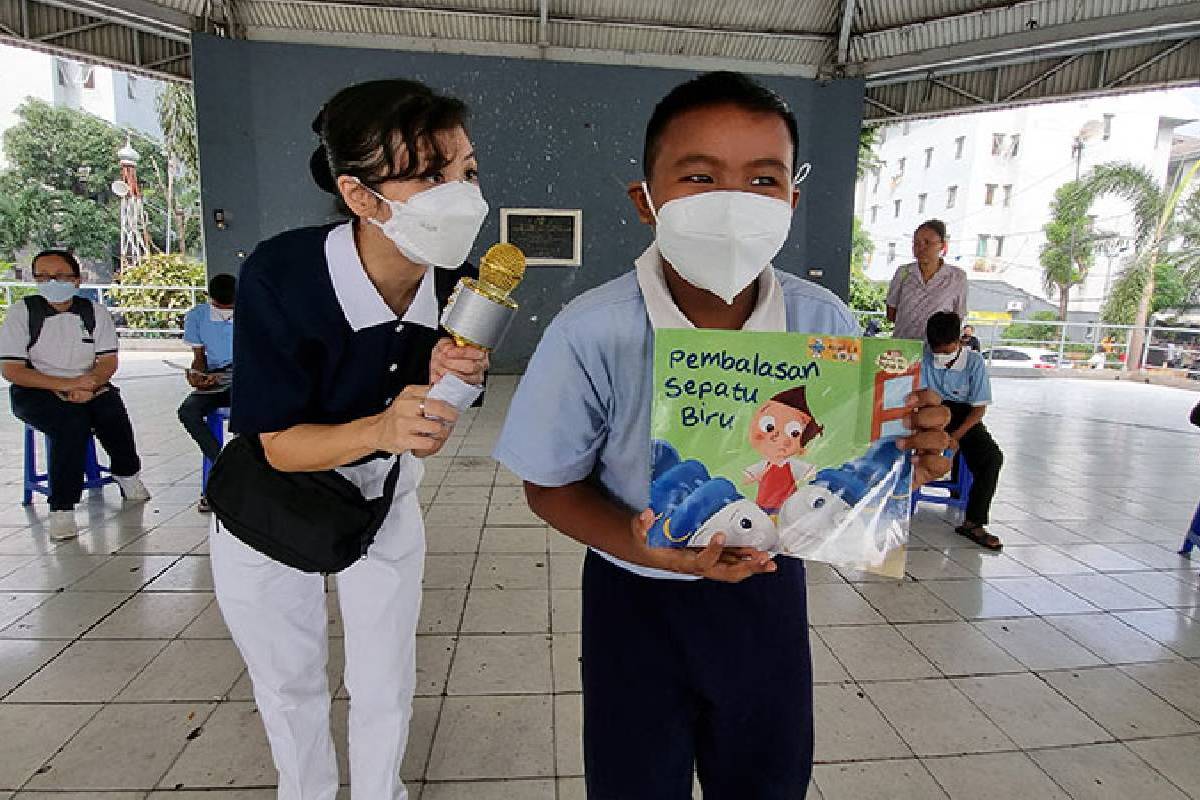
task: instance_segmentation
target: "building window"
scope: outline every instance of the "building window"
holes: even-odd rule
[[[879,190],[880,181],[883,170],[886,165],[886,162],[881,162],[873,168],[873,174],[874,180],[872,192],[877,194]]]
[[[881,145],[886,143],[888,134],[888,126],[884,125],[879,127],[879,136],[878,143]]]
[[[1019,154],[1020,140],[1020,134],[1013,134],[1010,138],[1010,142],[1009,157],[1015,157]]]
[[[988,254],[988,245],[989,235],[978,235],[977,248],[976,253],[977,257],[986,257]]]
[[[1011,206],[1012,190],[1012,185],[1003,185],[1003,196],[1002,205],[1007,208]]]
[[[1112,132],[1112,122],[1114,115],[1107,113],[1103,115],[1103,131],[1102,136],[1103,140],[1109,140]]]
[[[998,258],[1003,255],[1003,250],[1004,236],[994,236],[996,244],[995,249],[995,256]]]
[[[933,158],[934,148],[930,147],[925,149],[925,168],[929,168],[931,166]]]
[[[135,100],[138,98],[138,85],[137,78],[130,74],[127,78],[127,95],[128,99]]]
[[[871,222],[876,223],[878,219],[879,206],[874,204],[871,208]]]
[[[901,205],[902,201],[898,199],[894,201],[894,216],[898,218],[901,212]]]
[[[910,121],[907,120],[903,122],[902,131],[902,135],[906,136],[910,134],[911,125]]]
[[[927,198],[927,194],[923,193],[918,195],[918,213],[922,215],[925,211]]]
[[[998,156],[1002,155],[1005,141],[1005,134],[1001,133],[994,133],[992,139],[992,156]]]
[[[956,144],[956,150],[955,159],[957,160],[962,158],[964,150],[965,140],[964,135],[956,138],[955,142]]]
[[[888,248],[887,263],[890,265],[894,263],[897,257],[896,246],[896,242],[888,242]]]
[[[898,162],[897,171],[897,175],[903,175],[905,171],[906,165],[906,158],[901,157]]]
[[[951,186],[947,188],[946,199],[946,208],[952,208],[955,206],[957,194],[957,186]]]
[[[985,195],[984,204],[989,206],[994,205],[996,189],[999,187],[994,184],[986,184],[985,189]]]

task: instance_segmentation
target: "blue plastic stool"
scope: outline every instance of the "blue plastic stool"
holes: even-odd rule
[[[215,410],[205,417],[205,422],[210,432],[219,444],[223,443],[225,425],[229,418],[229,407],[223,407]],[[202,495],[206,490],[208,477],[214,462],[205,456],[202,462]]]
[[[37,465],[36,430],[27,424],[25,430],[23,499],[22,504],[26,506],[31,505],[34,492],[49,496],[51,492],[48,466],[46,473],[38,473]],[[83,486],[85,490],[99,489],[105,485],[115,482],[108,467],[98,463],[94,436],[88,438],[84,467],[85,480]],[[49,438],[43,435],[46,446],[48,463],[51,444]]]
[[[1190,558],[1190,554],[1193,548],[1200,544],[1200,506],[1198,506],[1190,525],[1179,554]]]
[[[973,483],[973,477],[960,451],[956,457],[956,479],[940,481],[933,481],[913,491],[911,497],[911,511],[915,511],[918,503],[923,502],[944,505],[965,513],[965,509],[968,503],[970,490]],[[948,490],[948,495],[932,494],[926,492],[930,489]]]

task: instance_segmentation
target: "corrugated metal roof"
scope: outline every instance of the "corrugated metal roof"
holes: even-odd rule
[[[29,16],[21,17],[22,0],[0,0],[0,37],[176,76],[188,76],[186,31],[233,22],[218,32],[258,39],[320,41],[323,34],[348,47],[368,37],[371,45],[441,49],[456,41],[479,52],[527,57],[627,62],[631,54],[657,64],[711,66],[726,61],[735,68],[796,74],[865,75],[873,102],[867,115],[937,113],[991,103],[1103,90],[1121,75],[1120,88],[1200,79],[1200,0],[854,0],[846,63],[836,62],[845,0],[548,0],[548,23],[541,25],[538,0],[141,0],[135,13],[118,0],[24,0]],[[236,19],[224,20],[225,9],[233,9]]]

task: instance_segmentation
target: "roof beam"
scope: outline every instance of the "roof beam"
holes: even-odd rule
[[[140,0],[108,0],[104,3],[91,0],[34,0],[40,4],[59,8],[79,14],[177,41],[190,42],[190,33],[196,26],[195,18]],[[152,17],[142,11],[146,9],[156,9],[163,12],[162,18]]]
[[[1189,44],[1196,39],[1189,39],[1180,41],[1168,47],[1125,72],[1117,78],[1100,84],[1101,88],[1113,88],[1131,77],[1168,57]]]
[[[1016,99],[1033,87],[1052,76],[1081,58],[1081,55],[1073,55],[1064,59],[1057,64],[1052,66],[1004,97],[1001,101],[1006,102]]]
[[[76,26],[66,29],[58,31],[54,31],[37,37],[37,41],[49,43],[59,39],[115,24],[108,21],[100,20]]]
[[[836,64],[842,66],[848,63],[849,57],[849,45],[856,0],[843,0],[843,6],[837,46]]]

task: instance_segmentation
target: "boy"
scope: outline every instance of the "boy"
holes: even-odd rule
[[[990,506],[996,489],[1003,458],[1002,452],[982,422],[987,406],[991,401],[990,381],[985,362],[981,354],[964,346],[959,335],[960,317],[952,312],[940,312],[933,315],[927,323],[927,345],[922,370],[922,385],[936,391],[952,414],[947,429],[951,439],[951,450],[960,450],[973,478],[963,524],[955,531],[989,550],[1001,550],[1002,542],[983,527],[989,523]]]
[[[186,378],[193,391],[182,403],[177,412],[179,420],[207,459],[215,461],[222,447],[206,424],[206,417],[215,410],[230,407],[229,373],[232,369],[234,304],[236,297],[236,277],[226,274],[213,276],[208,285],[209,302],[196,305],[185,315],[183,341],[193,349],[192,367],[186,372]],[[210,511],[206,497],[202,493],[197,506],[199,512],[206,513]]]
[[[845,305],[828,291],[769,267],[786,237],[798,195],[792,179],[797,153],[797,121],[780,97],[741,74],[713,72],[680,85],[658,104],[648,125],[643,162],[645,180],[627,190],[643,222],[655,226],[655,240],[629,273],[578,297],[551,323],[529,365],[496,449],[496,458],[522,478],[532,510],[557,529],[589,546],[583,574],[582,657],[585,777],[590,800],[690,799],[694,768],[708,800],[804,797],[812,769],[811,671],[803,562],[744,548],[726,548],[719,532],[703,550],[649,548],[645,538],[655,516],[648,510],[653,329],[657,326],[857,334],[858,328]],[[943,449],[945,412],[914,396],[912,420],[920,431],[903,444],[919,450]],[[919,475],[946,469],[946,459],[931,453],[917,463]]]

